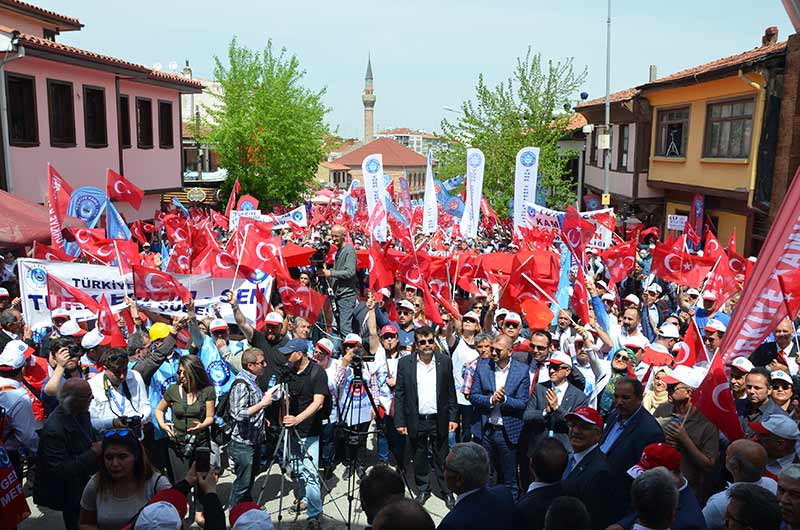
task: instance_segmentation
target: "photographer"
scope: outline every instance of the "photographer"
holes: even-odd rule
[[[65,382],[72,378],[85,378],[85,374],[80,365],[81,349],[71,337],[59,337],[51,342],[50,353],[48,359],[49,367],[49,375],[43,382],[41,396],[41,400],[47,415],[53,412],[59,404],[58,393]]]
[[[289,431],[294,472],[298,478],[300,492],[305,491],[299,507],[304,501],[307,505],[308,525],[309,530],[319,530],[322,511],[322,504],[318,472],[319,462],[319,439],[322,429],[322,421],[327,411],[323,408],[325,401],[330,399],[326,372],[317,364],[310,361],[306,351],[306,341],[293,339],[280,349],[281,353],[285,354],[291,370],[288,386],[289,399],[288,414],[283,418],[284,425]]]
[[[358,286],[358,280],[356,275],[357,259],[355,248],[351,245],[345,242],[346,230],[342,225],[335,225],[331,230],[333,242],[337,247],[333,269],[324,268],[316,274],[331,281],[338,312],[338,329],[340,336],[344,337],[353,332],[352,324]]]
[[[128,370],[129,357],[124,349],[116,348],[111,348],[103,358],[104,372],[92,378],[89,382],[93,396],[90,412],[92,426],[99,431],[103,431],[113,428],[129,427],[141,436],[142,423],[150,423],[151,413],[151,406],[148,399],[148,393],[141,375],[136,370]]]

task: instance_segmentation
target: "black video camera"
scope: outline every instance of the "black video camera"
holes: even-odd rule
[[[313,244],[312,246],[315,250],[315,252],[310,258],[310,264],[316,268],[321,268],[325,264],[331,245],[330,241],[325,240],[321,240]]]

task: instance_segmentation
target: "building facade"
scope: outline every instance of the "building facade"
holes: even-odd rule
[[[407,128],[399,128],[382,131],[376,135],[379,137],[390,138],[424,156],[430,151],[436,151],[447,144],[443,141],[436,135],[428,132],[409,129]]]

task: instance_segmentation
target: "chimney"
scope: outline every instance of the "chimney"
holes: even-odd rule
[[[189,67],[189,62],[187,59],[185,62],[185,67],[184,67],[182,72],[184,76],[189,78],[190,80],[192,77],[192,70],[190,66]]]
[[[657,78],[657,66],[655,65],[650,65],[649,70],[649,82],[654,82]]]
[[[775,26],[771,26],[766,29],[762,38],[762,46],[765,46],[775,44],[778,42],[778,28]]]

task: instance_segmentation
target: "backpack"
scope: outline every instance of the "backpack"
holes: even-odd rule
[[[231,416],[230,409],[230,396],[234,388],[238,384],[248,384],[245,380],[239,379],[233,382],[228,392],[220,397],[214,411],[215,420],[211,427],[211,439],[220,446],[225,445],[230,441],[235,422]]]

